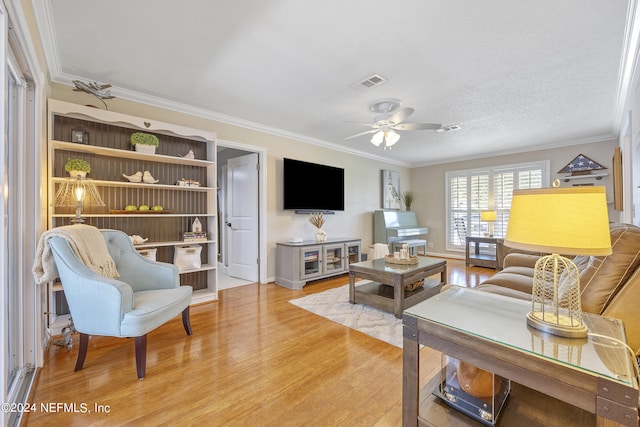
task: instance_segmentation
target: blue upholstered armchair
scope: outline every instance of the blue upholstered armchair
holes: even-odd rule
[[[192,296],[192,286],[180,286],[177,268],[171,264],[154,262],[142,257],[134,248],[128,236],[124,232],[113,230],[101,230],[109,252],[115,262],[119,275],[119,279],[111,279],[96,273],[87,267],[74,253],[67,240],[62,237],[50,237],[49,242],[76,330],[80,333],[79,350],[75,370],[82,370],[87,351],[89,336],[96,335],[135,338],[136,361],[138,378],[143,379],[146,372],[146,349],[147,333],[158,327],[182,313],[183,325],[188,335],[192,334],[189,315],[189,307]]]

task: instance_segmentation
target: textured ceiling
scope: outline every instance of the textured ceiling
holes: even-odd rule
[[[170,0],[102,1],[57,0],[49,2],[33,2],[52,81],[70,84],[72,79],[112,84],[114,95],[161,105],[302,139],[412,166],[615,138],[618,132],[621,101],[626,91],[622,77],[627,29],[627,1],[575,0],[514,1],[510,0],[401,1],[287,0],[254,1],[186,0],[178,3]],[[374,147],[366,136],[347,140],[343,138],[368,129],[358,123],[372,123],[376,114],[369,111],[369,103],[382,98],[397,98],[416,111],[407,121],[461,125],[460,131],[440,133],[428,130],[401,133],[401,140],[390,150]],[[369,90],[355,89],[353,84],[376,73],[389,80]]]

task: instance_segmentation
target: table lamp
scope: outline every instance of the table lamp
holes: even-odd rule
[[[599,256],[612,254],[605,188],[601,186],[589,187],[548,188],[513,191],[513,195],[509,221],[504,244],[512,248],[552,254],[540,258],[535,265],[533,284],[531,312],[527,314],[527,323],[533,328],[556,335],[573,338],[586,336],[588,332],[582,321],[579,275],[576,265],[570,260],[558,254]]]
[[[71,223],[76,224],[85,222],[81,215],[83,206],[105,206],[105,205],[99,194],[95,185],[92,180],[78,176],[75,178],[65,179],[60,185],[54,199],[53,206],[58,207],[75,207],[75,217],[71,219]]]
[[[489,228],[489,237],[493,237],[494,231],[494,223],[497,219],[497,212],[494,210],[483,210],[485,211],[481,211],[481,221],[484,222],[488,222]]]

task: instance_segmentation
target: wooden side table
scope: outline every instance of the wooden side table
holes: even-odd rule
[[[497,238],[492,237],[466,236],[465,257],[466,266],[479,266],[497,269],[498,268],[497,253]],[[490,253],[480,253],[480,243],[487,243],[492,248]],[[470,251],[470,245],[473,244],[474,248],[473,252]]]
[[[406,309],[403,316],[403,426],[429,425],[448,426],[461,424],[440,422],[429,424],[429,417],[437,414],[434,410],[420,411],[427,408],[434,384],[421,388],[419,345],[424,345],[469,363],[550,397],[552,402],[558,400],[592,415],[594,423],[586,423],[570,416],[561,423],[546,423],[556,408],[535,400],[523,402],[512,396],[507,400],[505,410],[512,408],[515,419],[504,419],[502,425],[532,425],[523,421],[522,414],[534,413],[542,423],[533,425],[556,426],[584,425],[637,427],[639,389],[634,367],[635,359],[625,347],[624,326],[620,320],[585,313],[583,319],[591,335],[588,339],[568,339],[537,331],[527,326],[526,315],[530,309],[530,302],[487,292],[453,286],[437,295]]]

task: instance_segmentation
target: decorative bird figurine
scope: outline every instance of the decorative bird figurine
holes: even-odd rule
[[[123,173],[123,176],[131,182],[138,183],[142,181],[143,176],[142,172],[138,171],[134,174],[129,176]]]
[[[188,159],[194,159],[195,157],[193,150],[189,150],[184,156],[182,156],[183,158]]]
[[[130,235],[129,237],[131,240],[133,244],[140,244],[144,243],[149,239],[147,238],[142,238],[141,236],[137,235]]]
[[[155,183],[159,182],[159,180],[154,178],[150,173],[149,171],[145,171],[143,176],[142,178],[145,183],[155,184]]]

